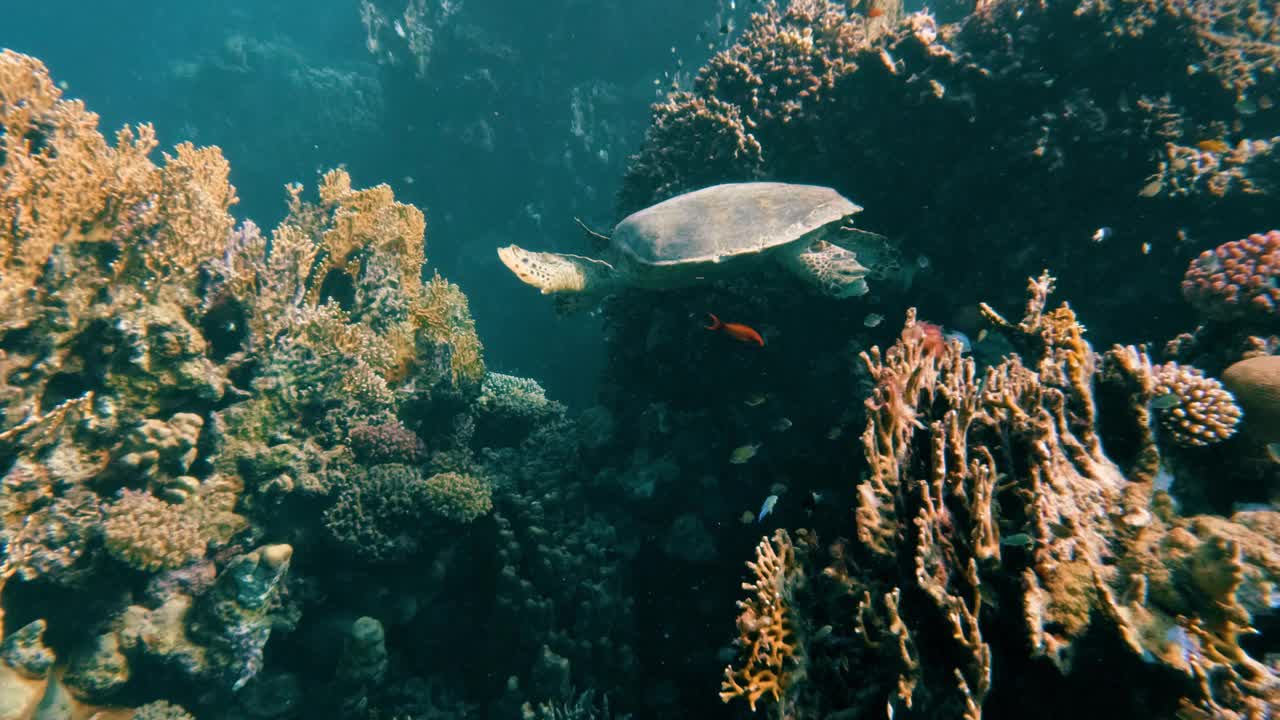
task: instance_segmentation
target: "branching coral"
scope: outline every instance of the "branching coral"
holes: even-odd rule
[[[785,703],[791,686],[805,674],[804,635],[792,604],[794,595],[803,589],[805,577],[790,536],[784,529],[778,529],[772,539],[763,537],[756,550],[756,560],[747,564],[754,575],[754,581],[743,583],[742,589],[749,593],[748,599],[738,602],[740,613],[737,620],[741,663],[737,668],[731,665],[725,668],[720,696],[724,703],[741,696],[754,712],[762,698],[767,696],[774,703]],[[778,716],[787,717],[784,710]]]

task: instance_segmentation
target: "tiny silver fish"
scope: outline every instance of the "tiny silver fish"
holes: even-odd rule
[[[1167,393],[1154,398],[1151,402],[1151,407],[1158,410],[1165,410],[1170,409],[1179,405],[1181,401],[1178,395],[1174,393]]]
[[[792,427],[793,423],[787,417],[781,417],[772,423],[771,428],[774,432],[784,432]]]
[[[863,323],[865,327],[872,328],[879,326],[884,319],[883,315],[876,313],[869,313],[864,319]]]

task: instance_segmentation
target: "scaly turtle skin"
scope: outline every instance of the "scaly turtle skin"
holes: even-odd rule
[[[616,225],[605,260],[567,254],[528,251],[513,245],[497,250],[502,262],[523,281],[544,293],[575,293],[604,294],[626,286],[660,290],[683,287],[741,272],[757,262],[776,262],[823,293],[840,298],[864,295],[868,290],[866,276],[877,278],[898,269],[897,255],[882,236],[852,228],[846,222],[862,209],[832,189],[818,186],[763,182],[718,185],[683,194],[632,214]]]

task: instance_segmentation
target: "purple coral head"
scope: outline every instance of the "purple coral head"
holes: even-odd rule
[[[352,450],[361,462],[372,465],[395,463],[414,465],[422,460],[426,447],[420,438],[398,421],[394,420],[389,422],[371,423],[358,423],[351,428],[348,438]]]
[[[1280,271],[1280,231],[1273,230],[1263,234],[1255,233],[1243,239],[1229,242],[1202,253],[1190,263],[1182,284],[1183,295],[1207,317],[1217,320],[1274,320],[1280,308],[1280,288],[1276,282]]]

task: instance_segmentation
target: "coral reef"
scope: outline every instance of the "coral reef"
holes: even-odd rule
[[[632,160],[618,201],[620,215],[711,182],[758,178],[827,184],[867,208],[858,223],[901,242],[906,253],[929,260],[912,289],[916,305],[977,303],[977,287],[1004,286],[998,279],[1032,274],[1045,264],[1064,268],[1062,283],[1083,313],[1108,319],[1092,329],[1109,338],[1153,337],[1177,331],[1174,297],[1151,290],[1181,272],[1189,250],[1197,253],[1206,239],[1248,231],[1248,224],[1264,218],[1277,190],[1277,115],[1257,109],[1280,98],[1279,46],[1269,12],[1246,0],[1205,3],[1076,1],[1050,4],[1010,0],[975,3],[973,12],[950,24],[925,11],[906,14],[823,0],[763,5],[735,42],[700,68],[690,88],[677,90],[655,106],[645,143]],[[1147,308],[1140,319],[1116,310],[1137,305]],[[1134,282],[1131,273],[1136,261],[1148,282]],[[1144,61],[1153,55],[1163,58],[1158,69]],[[1114,292],[1089,292],[1101,283]]]
[[[1151,403],[1159,386],[1151,362],[1135,348],[1116,346],[1100,358],[1091,351],[1070,308],[1047,309],[1052,278],[1033,279],[1025,317],[1015,324],[984,307],[991,322],[1019,335],[1029,348],[1026,359],[1013,355],[980,376],[957,342],[931,353],[912,311],[897,343],[882,353],[877,347],[862,356],[876,384],[867,404],[867,428],[862,438],[870,473],[857,487],[856,540],[836,543],[815,599],[788,604],[793,626],[814,627],[813,616],[834,618],[826,635],[842,639],[842,651],[808,649],[804,680],[789,687],[779,703],[822,715],[907,710],[927,716],[979,718],[986,708],[1024,707],[1032,696],[1055,696],[1073,712],[1121,708],[1186,717],[1262,717],[1280,701],[1280,677],[1241,642],[1257,618],[1275,613],[1271,598],[1280,547],[1272,534],[1277,512],[1241,512],[1232,517],[1178,515],[1165,493],[1154,488],[1161,452],[1151,429]],[[1129,678],[1125,688],[1099,696],[1067,699],[1062,686],[1123,669]],[[999,667],[1028,667],[1019,683],[1003,682]],[[851,604],[856,610],[846,619],[838,610]]]
[[[476,423],[520,446],[534,419],[519,408],[534,401],[536,418],[560,420],[542,444],[566,443],[577,431],[532,381],[510,376],[481,395],[486,366],[464,294],[441,276],[424,276],[424,215],[382,186],[357,190],[341,169],[323,175],[314,198],[290,185],[287,217],[269,234],[248,220],[235,227],[227,209],[236,197],[219,150],[182,145],[155,165],[147,157],[156,144],[150,126],[123,130],[108,144],[81,103],[64,99],[38,60],[5,51],[0,57],[1,294],[7,307],[0,324],[0,598],[7,623],[0,637],[15,653],[0,672],[5,717],[26,718],[36,705],[61,704],[102,718],[147,717],[281,717],[342,712],[344,717],[467,711],[469,692],[497,698],[508,676],[486,689],[466,688],[453,662],[411,672],[387,658],[437,654],[413,634],[390,635],[381,628],[392,623],[466,648],[468,628],[492,627],[495,645],[528,623],[522,616],[491,622],[484,604],[459,605],[470,621],[437,624],[449,589],[500,584],[469,558],[492,553],[498,523],[482,521],[514,486],[498,486],[488,473],[508,474],[481,458]],[[568,691],[527,681],[541,666],[523,659],[509,668],[513,686],[501,703],[565,703]],[[577,550],[578,560],[527,573],[547,585],[593,577],[602,556]],[[561,634],[574,614],[562,610],[536,626],[539,645]],[[301,689],[317,673],[339,679],[330,693],[306,694]],[[555,557],[569,540],[529,534],[525,539]],[[398,599],[384,608],[347,593],[350,586]],[[432,571],[378,574],[380,568],[411,559]],[[556,641],[564,657],[579,657],[578,644]],[[593,688],[589,663],[575,676]],[[331,648],[318,656],[304,639]],[[523,466],[519,452],[505,467]]]

